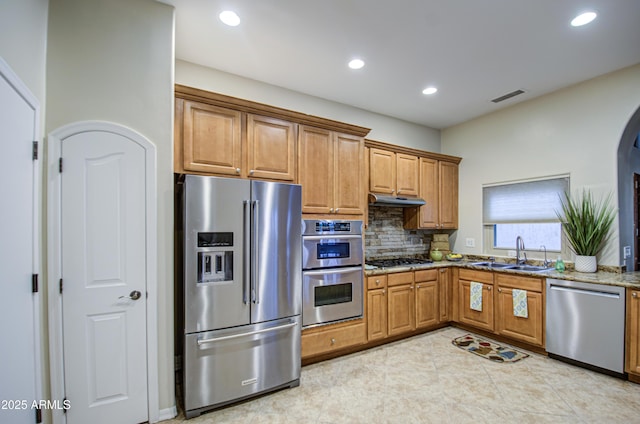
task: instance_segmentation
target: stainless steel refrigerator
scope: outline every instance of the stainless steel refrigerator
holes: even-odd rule
[[[185,415],[190,418],[210,409],[283,387],[299,385],[300,370],[301,300],[301,190],[300,185],[189,175],[184,180],[183,196],[184,314],[183,385]]]

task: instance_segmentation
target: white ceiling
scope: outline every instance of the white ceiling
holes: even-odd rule
[[[640,0],[174,0],[161,0],[176,7],[176,58],[311,95],[431,127],[441,129],[549,92],[640,62]],[[568,21],[584,10],[595,10],[599,17],[586,27],[571,28]],[[239,27],[228,27],[217,19],[219,12],[231,9],[242,18]],[[525,90],[524,94],[498,104],[490,100],[518,89]],[[366,62],[366,67],[355,71],[347,68],[347,62],[356,55]],[[425,96],[420,92],[431,84],[440,89],[435,95]]]

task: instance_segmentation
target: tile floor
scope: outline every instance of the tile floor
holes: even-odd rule
[[[535,354],[516,363],[495,363],[452,346],[451,340],[468,332],[450,327],[433,332],[303,368],[299,387],[278,392],[235,406],[205,414],[186,421],[182,415],[162,424],[277,423],[315,423],[319,424],[340,423],[519,423],[640,423],[640,385],[596,373]]]

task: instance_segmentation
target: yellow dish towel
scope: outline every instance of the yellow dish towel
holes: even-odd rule
[[[482,298],[483,284],[478,282],[470,282],[470,309],[482,312]]]
[[[519,317],[528,318],[527,292],[526,290],[514,289],[512,291],[513,306],[513,310],[514,316]]]

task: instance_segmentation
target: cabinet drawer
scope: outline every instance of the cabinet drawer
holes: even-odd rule
[[[431,270],[423,270],[415,271],[415,282],[434,281],[438,279],[438,270],[434,269],[429,269]]]
[[[514,276],[510,274],[504,274],[496,273],[495,278],[497,284],[502,287],[507,287],[531,291],[537,292],[541,292],[544,284],[543,279],[534,277],[520,276]]]
[[[367,287],[369,290],[373,290],[377,289],[384,288],[387,286],[387,275],[378,275],[374,276],[371,276],[367,277]]]
[[[392,286],[413,283],[414,279],[414,272],[403,272],[401,273],[395,273],[387,275],[387,282],[388,286]]]
[[[459,279],[462,280],[480,282],[488,284],[493,284],[493,273],[489,271],[483,271],[467,269],[459,269]]]
[[[337,328],[324,330],[310,334],[303,334],[301,338],[302,356],[303,358],[329,352],[340,349],[365,343],[366,341],[366,331],[364,323],[360,323]]]

